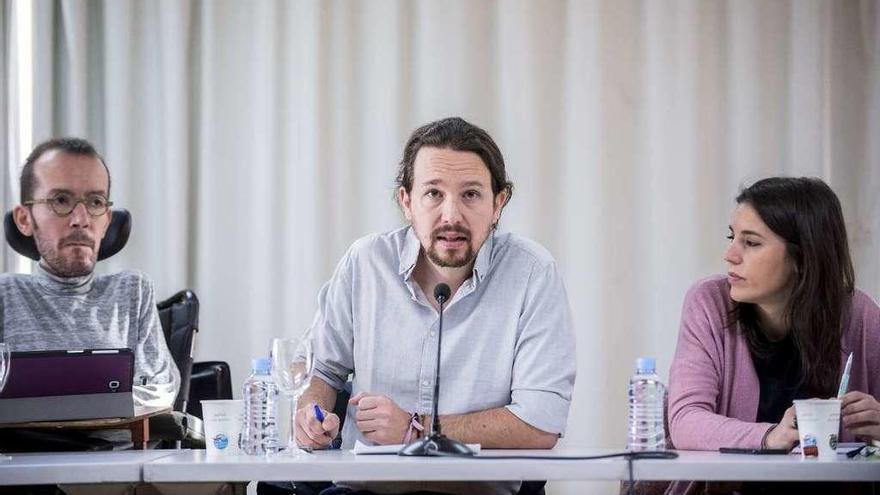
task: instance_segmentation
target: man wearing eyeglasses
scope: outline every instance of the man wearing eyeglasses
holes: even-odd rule
[[[94,274],[99,248],[111,220],[110,175],[104,160],[88,141],[72,138],[61,138],[47,141],[37,146],[28,157],[23,167],[20,180],[21,203],[14,208],[13,215],[17,227],[25,236],[33,236],[41,257],[32,274],[0,274],[0,341],[9,343],[13,351],[55,350],[97,348],[131,348],[135,357],[134,395],[136,405],[171,406],[179,389],[180,377],[163,337],[151,281],[142,273],[131,270],[100,276]]]

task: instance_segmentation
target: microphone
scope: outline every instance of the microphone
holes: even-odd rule
[[[443,305],[449,298],[451,293],[451,289],[446,283],[440,283],[435,286],[434,291],[433,290],[435,299],[441,307],[441,320],[442,318],[442,309]],[[441,322],[442,325],[442,319]]]
[[[433,410],[431,432],[429,436],[410,443],[398,453],[402,456],[433,456],[448,455],[471,456],[476,455],[470,448],[461,442],[448,438],[442,434],[438,411],[440,371],[440,356],[443,327],[443,309],[451,294],[451,288],[446,283],[438,283],[433,290],[435,299],[439,305],[438,339],[433,398]]]

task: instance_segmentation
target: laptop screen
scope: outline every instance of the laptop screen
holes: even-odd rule
[[[134,369],[134,354],[128,349],[104,349],[100,350],[12,352],[8,378],[5,388],[0,394],[0,398],[20,398],[122,392],[131,392]]]

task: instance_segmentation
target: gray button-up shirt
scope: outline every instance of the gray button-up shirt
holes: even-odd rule
[[[525,422],[541,430],[562,435],[565,429],[576,371],[575,344],[567,296],[554,258],[538,244],[510,233],[496,233],[487,239],[477,255],[473,272],[445,306],[441,356],[439,414],[460,414],[504,406]],[[422,247],[412,228],[407,226],[387,233],[367,236],[355,242],[341,260],[331,280],[319,292],[319,306],[312,329],[315,353],[315,374],[337,389],[342,389],[351,373],[353,394],[363,391],[387,395],[405,410],[427,415],[431,411],[438,338],[438,314],[411,275]],[[355,407],[349,407],[342,435],[345,448],[353,446],[355,440],[365,441],[354,420]]]

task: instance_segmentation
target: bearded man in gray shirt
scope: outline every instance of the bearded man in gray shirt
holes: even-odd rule
[[[573,333],[566,293],[555,261],[542,246],[514,234],[497,232],[497,222],[512,193],[499,148],[485,131],[459,118],[448,118],[422,126],[407,141],[398,176],[398,199],[410,226],[357,240],[341,260],[331,280],[322,288],[312,330],[315,353],[315,376],[300,402],[295,418],[296,438],[300,446],[319,448],[328,446],[339,431],[339,418],[329,412],[322,423],[316,419],[313,403],[331,412],[338,391],[352,374],[352,394],[342,436],[344,449],[358,441],[374,444],[399,444],[419,437],[421,428],[430,426],[438,337],[439,304],[431,296],[437,283],[448,283],[453,295],[444,306],[439,411],[443,433],[464,443],[479,443],[484,448],[551,449],[565,430],[576,369]],[[515,493],[519,482],[485,483],[421,483],[417,485],[404,483],[350,483],[330,489],[333,494],[362,489],[380,493],[398,493],[416,490],[449,493]]]
[[[171,406],[179,389],[180,376],[166,345],[157,311],[153,285],[143,273],[131,270],[96,277],[94,270],[101,241],[110,223],[110,174],[103,159],[89,142],[81,139],[62,138],[45,141],[33,150],[23,166],[20,182],[21,203],[14,208],[14,221],[23,235],[33,236],[41,257],[32,274],[0,274],[0,341],[10,344],[13,351],[64,350],[94,348],[131,348],[135,357],[134,396],[136,405]]]

